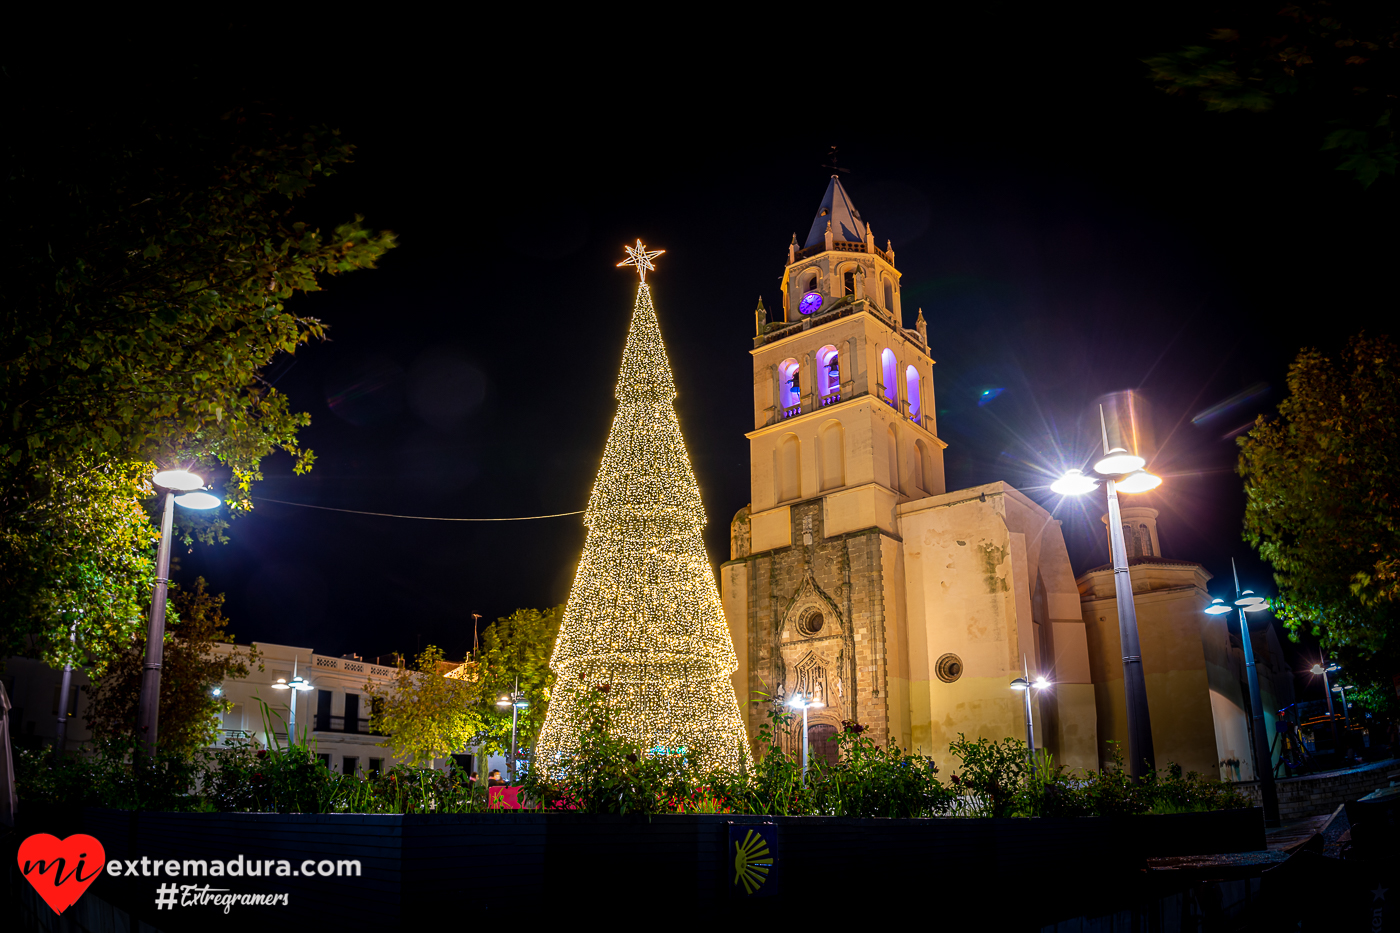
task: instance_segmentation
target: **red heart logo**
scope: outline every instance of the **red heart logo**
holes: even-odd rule
[[[25,839],[18,849],[18,864],[22,873],[55,912],[60,915],[80,898],[92,882],[102,871],[105,864],[105,850],[95,837],[79,834],[61,840],[50,834],[36,834]]]

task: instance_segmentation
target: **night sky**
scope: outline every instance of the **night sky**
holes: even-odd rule
[[[76,86],[100,78],[101,93],[216,114],[237,101],[336,127],[359,148],[356,162],[316,189],[304,213],[325,228],[356,213],[401,239],[379,270],[343,276],[291,306],[329,323],[331,339],[271,365],[270,376],[313,421],[302,437],[318,456],[310,476],[292,477],[288,457],[272,456],[255,496],[333,507],[428,516],[501,517],[583,509],[614,410],[613,391],[636,275],[613,267],[633,239],[666,251],[650,279],[679,388],[678,410],[708,514],[707,543],[716,564],[728,558],[728,520],[748,502],[752,310],[759,295],[773,309],[791,235],[805,235],[827,182],[826,149],[837,144],[848,193],[880,243],[894,241],[908,327],[921,306],[927,319],[949,490],[1004,479],[1056,510],[1047,482],[1095,452],[1087,405],[1102,392],[1138,387],[1155,407],[1163,490],[1137,499],[1158,508],[1165,556],[1204,562],[1222,596],[1233,555],[1246,585],[1271,593],[1271,578],[1240,537],[1242,500],[1231,433],[1281,400],[1287,364],[1302,345],[1336,348],[1353,332],[1388,326],[1397,245],[1392,181],[1365,192],[1317,149],[1322,132],[1281,118],[1213,114],[1152,89],[1140,58],[1204,35],[1215,21],[1185,10],[1170,21],[1067,22],[993,3],[976,19],[881,23],[881,42],[811,62],[782,52],[786,38],[682,46],[618,35],[600,44],[541,39],[508,52],[481,38],[403,42],[406,27],[385,24],[383,33],[249,51],[253,28],[226,27],[214,44],[153,65],[139,55],[65,63],[38,59],[8,66],[12,81]],[[457,659],[471,646],[473,620],[564,601],[584,536],[580,518],[474,525],[374,518],[263,503],[231,527],[231,543],[179,554],[177,581],[200,575],[225,594],[236,637],[374,657],[436,644]],[[1059,508],[1077,573],[1108,560],[1099,504]],[[1195,415],[1260,383],[1253,397],[1197,425]]]

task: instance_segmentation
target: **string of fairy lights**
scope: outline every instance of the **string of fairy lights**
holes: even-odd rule
[[[536,766],[546,768],[578,746],[582,713],[570,690],[608,684],[609,723],[615,734],[648,749],[689,749],[701,765],[736,769],[751,763],[747,737],[730,677],[737,668],[737,660],[702,537],[705,518],[699,490],[674,409],[676,389],[645,274],[662,251],[648,251],[639,239],[622,264],[637,267],[640,280],[615,392],[618,407],[584,517],[587,536],[550,664],[558,679],[535,751]]]

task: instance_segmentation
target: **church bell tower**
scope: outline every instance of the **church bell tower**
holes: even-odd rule
[[[754,386],[750,505],[734,518],[731,557],[721,573],[725,607],[741,660],[734,684],[754,735],[764,712],[750,703],[755,692],[801,691],[821,698],[811,736],[818,745],[846,719],[869,725],[877,741],[909,741],[907,674],[901,678],[902,610],[902,556],[898,509],[902,503],[944,494],[943,442],[937,437],[931,355],[921,310],[913,329],[903,326],[899,273],[891,243],[878,248],[871,224],[863,220],[837,177],[832,176],[804,242],[792,237],[781,279],[781,304],[770,323],[760,300],[752,351]]]

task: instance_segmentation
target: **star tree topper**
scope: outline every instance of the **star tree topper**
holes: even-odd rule
[[[645,275],[647,271],[654,271],[655,267],[651,260],[656,257],[663,254],[666,250],[647,251],[642,241],[638,239],[635,247],[623,245],[630,258],[618,263],[617,267],[632,265],[636,267],[642,283],[645,284]]]

